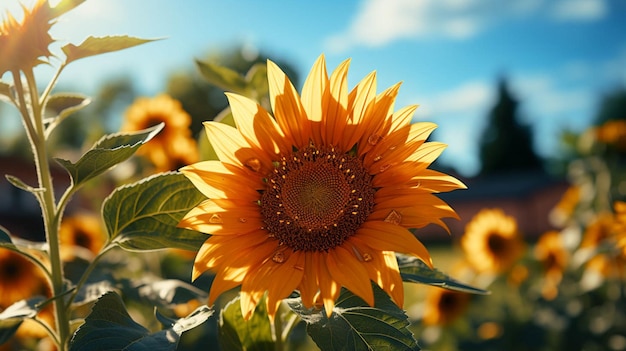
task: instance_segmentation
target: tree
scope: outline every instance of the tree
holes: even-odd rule
[[[542,162],[534,151],[531,130],[528,126],[521,124],[518,119],[518,101],[511,95],[505,79],[501,79],[498,84],[498,100],[488,116],[488,124],[483,133],[480,146],[481,174],[488,174],[509,171],[533,170],[542,168]]]

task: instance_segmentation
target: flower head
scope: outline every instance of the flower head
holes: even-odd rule
[[[545,274],[544,279],[544,283],[542,287],[542,294],[546,299],[551,300],[556,297],[558,290],[558,286],[563,276],[563,273],[569,261],[569,252],[565,247],[560,233],[556,231],[548,231],[540,237],[534,249],[534,254],[537,259],[543,266]]]
[[[52,21],[58,14],[50,6],[47,0],[37,0],[31,10],[23,6],[24,14],[23,19],[19,23],[8,11],[0,26],[0,75],[8,71],[14,71],[33,67],[42,62],[42,58],[50,56],[51,54],[48,48],[53,41],[49,31],[52,25]]]
[[[521,237],[515,218],[507,215],[500,209],[484,209],[477,213],[466,226],[464,235],[461,240],[461,245],[470,264],[480,272],[502,273],[510,268],[522,255],[525,249],[525,245]]]
[[[409,123],[416,106],[410,106],[394,112],[394,103],[399,84],[376,95],[376,74],[371,72],[349,92],[347,85],[348,61],[344,62],[328,77],[324,56],[320,56],[307,77],[300,97],[284,73],[272,62],[268,60],[268,76],[273,116],[257,103],[243,96],[227,94],[237,128],[218,122],[205,122],[206,133],[220,159],[191,165],[180,169],[208,199],[189,212],[179,226],[211,234],[196,256],[193,272],[194,279],[207,270],[217,272],[208,298],[210,304],[223,292],[241,285],[241,305],[244,317],[248,318],[265,292],[269,314],[273,316],[281,300],[298,289],[304,305],[308,307],[321,303],[330,316],[342,285],[373,306],[374,300],[370,279],[386,291],[398,305],[403,305],[403,289],[395,254],[399,252],[415,255],[430,265],[431,260],[427,250],[409,230],[434,223],[444,226],[441,217],[456,217],[455,211],[433,194],[465,187],[457,179],[427,168],[446,147],[440,143],[425,141],[436,125],[429,123]]]
[[[137,154],[147,157],[158,171],[167,171],[175,169],[183,165],[197,162],[199,158],[196,142],[192,139],[190,130],[191,118],[179,101],[164,93],[153,98],[139,97],[127,110],[125,116],[125,122],[121,129],[123,131],[136,131],[151,127],[160,123],[165,122],[164,129],[144,146],[138,150]]]
[[[43,293],[47,289],[47,285],[42,273],[34,264],[18,253],[5,249],[0,249],[0,310],[5,308],[18,301]]]
[[[426,298],[423,320],[424,324],[429,325],[438,325],[445,326],[452,323],[464,314],[468,307],[472,297],[470,294],[433,287],[429,289],[429,292]]]
[[[64,218],[61,224],[59,232],[64,260],[69,260],[73,258],[77,247],[87,249],[90,253],[94,255],[100,252],[105,242],[105,235],[101,221],[98,215],[82,213]]]

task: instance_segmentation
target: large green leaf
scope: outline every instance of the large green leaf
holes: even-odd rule
[[[489,294],[488,291],[467,285],[459,282],[451,278],[445,274],[435,269],[432,269],[420,260],[414,257],[406,255],[396,254],[398,258],[398,262],[400,273],[404,281],[425,284],[456,291],[477,294]]]
[[[275,349],[271,328],[264,298],[258,305],[248,322],[243,319],[239,296],[228,303],[221,312],[219,322],[219,342],[222,350],[238,350],[271,351]]]
[[[172,308],[180,304],[186,303],[192,300],[204,301],[208,298],[208,294],[203,290],[183,281],[175,279],[164,279],[155,276],[144,279],[138,282],[136,280],[122,281],[122,288],[130,298],[134,298],[140,301],[147,301],[153,305],[168,308]]]
[[[75,163],[62,159],[56,159],[68,172],[72,179],[74,188],[85,182],[103,173],[112,167],[124,161],[134,154],[139,147],[153,138],[156,134],[162,130],[165,124],[161,123],[157,125],[140,131],[128,133],[118,133],[107,135],[102,138]]]
[[[226,67],[207,62],[196,60],[197,67],[204,78],[210,83],[224,90],[234,92],[245,95],[247,83],[243,76],[238,73],[238,72]]]
[[[134,251],[156,250],[170,248],[177,248],[191,250],[198,250],[202,243],[207,239],[208,235],[177,227],[177,225],[187,212],[205,198],[186,177],[179,173],[169,172],[147,178],[139,182],[117,188],[104,202],[102,211],[107,230],[113,244],[117,245],[127,250]]]
[[[89,37],[77,46],[70,43],[62,47],[62,50],[66,56],[66,64],[84,58],[97,55],[122,50],[159,39],[143,39],[122,35],[124,36]]]
[[[52,95],[46,100],[44,112],[45,123],[50,123],[54,126],[58,125],[60,122],[73,113],[87,106],[91,101],[91,99],[85,95],[72,93],[61,93]]]
[[[375,284],[372,284],[375,298],[375,307],[370,307],[361,299],[346,289],[342,289],[332,314],[329,319],[325,312],[318,309],[308,309],[303,306],[299,298],[287,299],[288,304],[307,324],[307,332],[319,347],[323,350],[356,350],[360,351],[381,350],[420,350],[419,346],[411,331],[407,328],[410,324],[407,316],[390,298],[386,293]]]
[[[22,300],[15,303],[6,308],[0,315],[0,344],[1,344],[9,340],[17,330],[21,324],[25,319],[35,317],[38,311],[38,305],[46,299],[40,295],[27,300]]]
[[[113,350],[135,351],[176,350],[181,334],[203,323],[211,316],[212,312],[207,306],[202,306],[187,317],[178,320],[168,328],[152,334],[144,327],[133,320],[128,313],[120,296],[113,292],[109,292],[102,296],[94,305],[91,312],[73,336],[70,345],[70,351]]]

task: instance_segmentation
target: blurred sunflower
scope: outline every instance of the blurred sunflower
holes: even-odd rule
[[[47,285],[42,272],[30,261],[14,251],[0,248],[0,309],[3,309],[18,301],[40,294],[46,289]]]
[[[135,100],[126,111],[124,123],[120,129],[127,132],[143,130],[163,122],[165,123],[164,129],[145,145],[138,150],[137,154],[144,156],[153,164],[158,172],[173,170],[183,165],[199,161],[199,155],[195,141],[192,137],[190,128],[191,118],[179,101],[165,94],[150,98],[142,97]]]
[[[105,243],[106,237],[101,222],[100,217],[94,214],[86,213],[80,213],[65,217],[61,224],[59,231],[63,260],[66,261],[73,259],[76,252],[76,247],[87,249],[92,255],[99,253]]]
[[[516,219],[505,214],[501,209],[496,208],[494,209],[483,209],[473,217],[466,226],[464,235],[461,239],[461,245],[470,264],[479,272],[501,273],[507,271],[524,253],[526,246],[519,232]]]
[[[450,324],[463,315],[469,306],[471,298],[471,294],[459,292],[434,287],[429,289],[425,302],[424,314],[422,320],[425,325],[436,325],[445,326]]]
[[[579,205],[581,197],[581,187],[577,185],[570,185],[564,193],[559,201],[554,207],[549,214],[550,221],[556,226],[561,227],[565,226],[567,222],[572,218],[578,205]]]
[[[446,147],[440,143],[424,141],[436,126],[431,123],[410,123],[416,105],[392,112],[399,84],[376,95],[376,72],[367,75],[350,93],[347,87],[348,59],[328,77],[324,55],[318,58],[306,80],[300,97],[290,81],[277,65],[268,60],[268,76],[273,116],[253,100],[234,94],[227,94],[237,129],[219,122],[205,122],[206,132],[220,160],[202,162],[182,168],[183,172],[208,199],[189,212],[179,226],[214,235],[203,244],[196,257],[193,270],[194,279],[207,270],[214,270],[216,274],[209,296],[209,305],[223,292],[241,285],[241,310],[248,319],[266,291],[269,315],[273,317],[281,300],[297,288],[306,307],[323,304],[327,315],[331,314],[342,285],[371,305],[375,304],[370,280],[374,281],[401,306],[404,296],[395,251],[415,255],[431,266],[429,252],[409,230],[433,223],[443,226],[442,217],[457,217],[453,209],[433,194],[465,187],[458,179],[427,168]]]
[[[545,274],[544,283],[542,287],[542,294],[545,299],[550,300],[554,299],[558,293],[558,286],[563,276],[563,273],[569,261],[569,252],[564,246],[560,233],[556,231],[549,231],[542,235],[537,242],[534,248],[534,253],[535,257],[543,266]]]
[[[617,242],[618,248],[622,250],[622,254],[626,257],[626,202],[622,201],[616,201],[614,204],[615,215],[615,219],[614,228],[617,238]]]
[[[595,128],[595,136],[597,140],[603,143],[614,146],[617,150],[626,151],[626,120],[609,120],[602,125]]]
[[[598,250],[587,263],[588,268],[594,270],[605,277],[616,277],[622,279],[626,279],[626,251],[622,247],[624,234],[616,230],[616,223],[623,218],[623,213],[619,212],[615,214],[608,212],[597,214],[599,215],[586,227],[580,247],[584,249]],[[616,205],[615,209],[621,211],[623,205]],[[606,250],[611,246],[615,247],[616,250]]]

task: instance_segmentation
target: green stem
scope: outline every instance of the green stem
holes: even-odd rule
[[[59,229],[60,221],[57,215],[53,184],[49,166],[42,112],[42,108],[39,102],[39,97],[35,79],[32,69],[24,71],[28,85],[32,107],[33,121],[37,133],[36,138],[33,142],[34,155],[39,184],[43,190],[42,197],[42,211],[47,242],[49,246],[49,251],[52,276],[52,287],[54,296],[59,296],[64,293],[65,288],[60,251]],[[65,303],[63,298],[54,299],[56,324],[58,335],[58,351],[66,351],[67,345],[70,336],[68,316],[65,309]]]
[[[104,247],[88,266],[75,286],[74,291],[70,296],[68,300],[68,304],[66,308],[69,310],[71,304],[75,299],[81,288],[87,280],[93,270],[96,266],[97,262],[103,257],[105,253],[106,253],[117,246],[107,244],[106,243]]]

